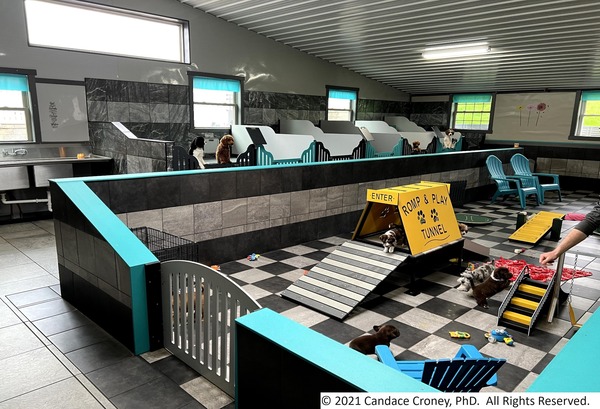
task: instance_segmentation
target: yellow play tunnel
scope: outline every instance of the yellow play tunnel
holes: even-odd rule
[[[403,225],[406,233],[412,255],[418,254],[462,238],[449,195],[450,184],[424,181],[413,184],[382,189],[367,189],[367,203],[362,213],[352,238],[353,240],[368,237],[388,229],[390,223]]]

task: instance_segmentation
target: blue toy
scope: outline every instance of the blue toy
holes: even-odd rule
[[[503,342],[509,346],[513,346],[514,342],[512,337],[506,330],[500,329],[495,329],[490,332],[486,332],[484,335],[490,343]]]

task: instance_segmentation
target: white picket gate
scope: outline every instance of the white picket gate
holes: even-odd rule
[[[163,311],[163,326],[164,346],[170,352],[229,395],[234,397],[235,380],[234,349],[235,343],[233,327],[235,319],[262,307],[238,285],[226,276],[205,265],[190,261],[174,260],[161,263],[161,276]]]

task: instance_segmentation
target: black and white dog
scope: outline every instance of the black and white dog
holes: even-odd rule
[[[197,135],[192,141],[188,153],[196,158],[198,162],[201,169],[205,169],[204,153],[205,141],[203,137]]]

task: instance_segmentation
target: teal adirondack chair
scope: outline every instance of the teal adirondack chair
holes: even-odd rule
[[[397,361],[387,345],[376,345],[375,351],[379,361],[409,376],[443,392],[479,392],[483,387],[497,385],[497,372],[507,359],[502,358],[486,358],[472,345],[465,344],[461,346],[455,357],[451,359],[425,360],[419,361]]]
[[[562,199],[559,181],[559,175],[547,173],[532,173],[529,164],[529,160],[523,155],[518,153],[511,157],[510,162],[516,176],[534,177],[535,186],[538,192],[539,202],[543,204],[546,191],[557,191],[559,200],[562,201]],[[552,178],[552,182],[548,183],[542,183],[539,178],[544,176],[547,180]]]
[[[517,195],[522,209],[526,209],[526,197],[530,195],[536,195],[536,201],[539,206],[540,202],[540,195],[535,184],[534,177],[520,176],[507,176],[504,172],[501,160],[496,155],[489,155],[486,161],[486,164],[492,178],[497,186],[497,190],[494,194],[491,200],[492,204],[499,196]]]

